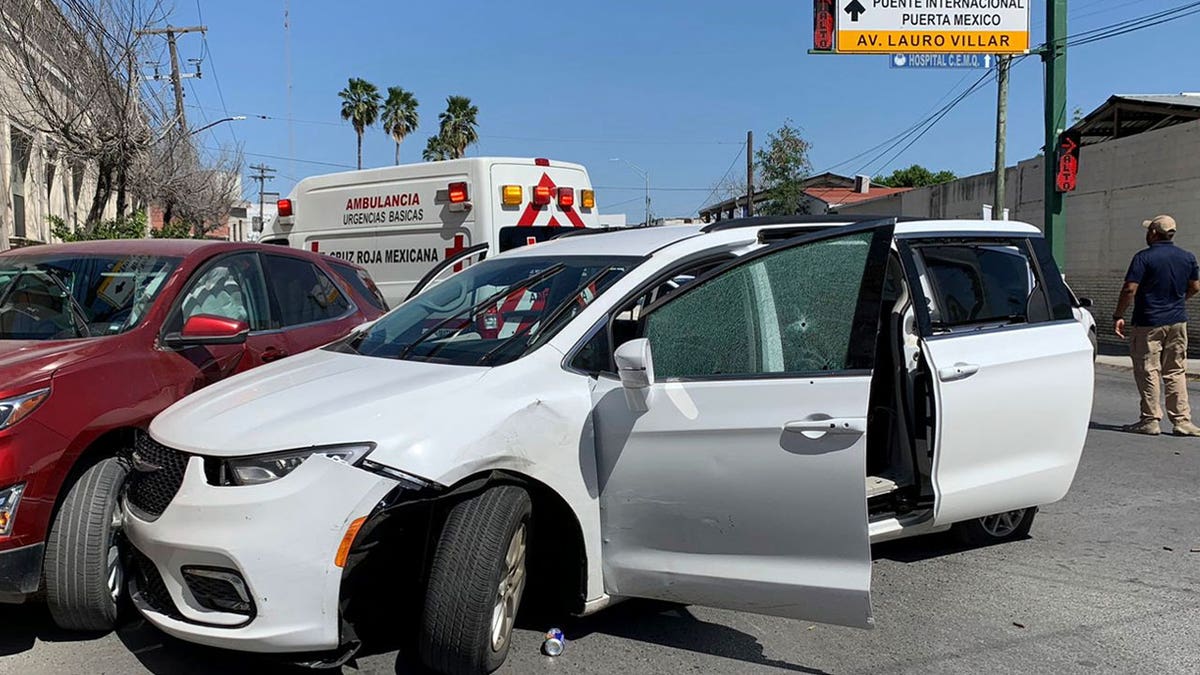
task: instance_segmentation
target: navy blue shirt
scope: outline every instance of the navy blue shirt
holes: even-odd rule
[[[1152,327],[1169,325],[1187,321],[1185,302],[1189,281],[1200,279],[1200,269],[1193,254],[1176,246],[1170,241],[1157,241],[1134,255],[1126,276],[1126,282],[1137,283],[1132,322],[1134,326]]]

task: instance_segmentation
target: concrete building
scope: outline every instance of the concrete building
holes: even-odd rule
[[[73,228],[86,220],[96,188],[97,174],[95,166],[65,156],[54,136],[39,130],[15,74],[0,66],[0,249],[50,241],[50,217],[60,218]],[[53,76],[51,86],[60,89],[71,88],[70,77],[52,67]],[[0,48],[5,54],[0,63],[11,63],[7,35],[0,31]],[[110,199],[105,212],[110,216],[115,214],[115,199]],[[3,9],[3,20],[11,20]]]
[[[1059,261],[1078,296],[1092,298],[1102,344],[1123,344],[1111,331],[1110,320],[1131,255],[1145,246],[1141,222],[1161,213],[1172,214],[1180,224],[1176,244],[1200,254],[1200,94],[1114,96],[1073,126],[1083,135],[1077,189],[1066,197],[1066,260]],[[978,218],[993,200],[994,177],[990,171],[947,183],[845,205],[838,209],[839,213],[949,218]],[[1043,226],[1043,159],[1040,155],[1006,169],[1006,203],[1012,219]],[[1200,307],[1193,306],[1189,338],[1192,356],[1200,356]]]

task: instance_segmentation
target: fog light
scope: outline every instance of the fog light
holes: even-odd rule
[[[17,484],[0,491],[0,536],[7,536],[11,534],[15,521],[16,513],[20,503],[21,497],[25,488],[25,484]]]
[[[252,615],[254,607],[243,579],[236,571],[189,566],[185,566],[181,570],[189,590],[198,603],[207,609],[245,615]]]

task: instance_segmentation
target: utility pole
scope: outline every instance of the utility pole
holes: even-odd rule
[[[182,27],[169,26],[159,29],[152,29],[135,31],[137,35],[166,35],[171,63],[171,81],[174,87],[174,91],[178,124],[181,134],[186,134],[187,130],[186,119],[184,111],[184,98],[182,82],[183,76],[180,71],[180,67],[176,39],[176,35],[195,32],[206,33],[206,26],[196,26]]]
[[[998,88],[996,134],[995,165],[995,192],[993,202],[993,218],[998,220],[1003,218],[1006,196],[1006,188],[1005,184],[1006,174],[1006,135],[1010,56],[999,56],[997,60],[997,76]]]
[[[264,196],[265,182],[274,178],[275,169],[264,164],[255,165],[248,167],[256,172],[250,175],[251,179],[259,182],[259,218],[258,225],[254,230],[261,233],[265,227]]]
[[[746,150],[746,173],[747,195],[747,203],[745,213],[746,217],[752,217],[754,214],[754,206],[753,202],[754,192],[754,175],[753,152],[753,131],[747,131]]]
[[[1046,43],[1042,57],[1045,64],[1045,123],[1044,170],[1044,233],[1054,257],[1060,268],[1065,270],[1065,238],[1066,232],[1064,195],[1057,191],[1056,183],[1058,139],[1066,120],[1066,68],[1067,0],[1046,0]]]

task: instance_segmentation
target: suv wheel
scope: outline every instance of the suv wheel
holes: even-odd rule
[[[532,507],[528,492],[517,486],[498,486],[457,504],[449,512],[437,543],[429,576],[419,638],[419,653],[424,664],[437,672],[458,675],[490,673],[502,665],[509,650],[513,627],[527,579],[527,555],[531,533]]]
[[[980,546],[1023,538],[1028,535],[1037,511],[1036,506],[992,515],[956,524],[954,530],[959,539],[967,545]]]
[[[47,539],[44,567],[47,601],[51,615],[57,625],[64,629],[87,631],[111,630],[115,625],[120,603],[125,591],[125,572],[121,557],[121,526],[118,496],[129,469],[121,459],[109,458],[101,461],[82,474],[71,488],[53,523]]]

